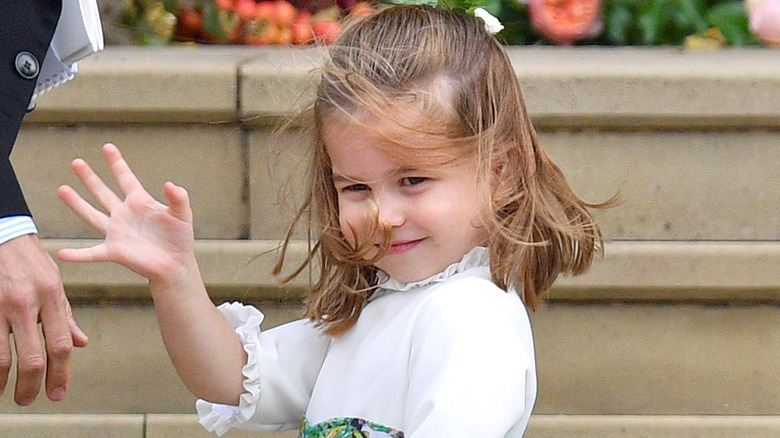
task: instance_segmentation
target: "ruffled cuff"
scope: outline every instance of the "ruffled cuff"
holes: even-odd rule
[[[199,418],[199,422],[209,431],[221,436],[230,429],[248,421],[255,414],[260,396],[260,372],[258,362],[259,336],[261,332],[260,326],[265,316],[253,306],[247,306],[237,302],[221,304],[218,309],[230,323],[241,341],[247,354],[247,364],[241,369],[245,378],[243,384],[245,391],[240,397],[238,406],[218,404],[199,399],[196,403],[196,408]]]

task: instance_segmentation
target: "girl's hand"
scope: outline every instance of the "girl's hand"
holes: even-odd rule
[[[71,186],[61,186],[58,191],[60,198],[85,222],[106,237],[103,242],[93,247],[77,249],[63,249],[57,254],[61,260],[71,262],[99,262],[108,261],[121,264],[152,281],[165,282],[191,274],[188,269],[195,269],[193,219],[186,190],[168,181],[164,186],[164,193],[169,203],[169,207],[155,200],[144,188],[121,155],[117,147],[111,143],[103,146],[103,154],[124,199],[112,191],[84,160],[77,159],[72,162],[72,168],[97,203],[104,211],[98,210],[83,198]]]
[[[80,196],[72,187],[60,186],[59,194],[63,201],[85,222],[105,236],[104,242],[89,248],[61,250],[58,255],[63,261],[80,262],[94,262],[109,261],[120,264],[149,279],[150,291],[155,304],[161,334],[171,360],[186,386],[198,397],[218,403],[238,405],[240,395],[244,392],[242,368],[247,362],[246,353],[232,326],[213,305],[203,284],[194,255],[193,219],[186,190],[168,182],[163,187],[169,206],[156,201],[143,187],[122,157],[116,146],[107,143],[103,148],[103,153],[121,193],[122,198],[108,187],[83,160],[75,159],[71,165],[78,177],[103,211],[98,210]]]

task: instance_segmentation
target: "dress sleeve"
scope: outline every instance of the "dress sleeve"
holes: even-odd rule
[[[247,353],[247,363],[243,368],[245,393],[241,395],[238,406],[224,405],[198,400],[196,406],[200,422],[206,429],[221,436],[232,428],[269,432],[297,428],[306,410],[312,390],[329,344],[329,337],[322,334],[307,320],[298,320],[263,332],[259,327],[265,316],[256,308],[238,303],[226,303],[217,307],[233,326]]]
[[[486,279],[470,278],[453,284],[454,288],[430,296],[416,317],[409,366],[409,390],[405,415],[406,438],[459,437],[497,438],[521,436],[527,424],[536,394],[536,379],[532,336],[526,310],[517,296],[500,290]]]

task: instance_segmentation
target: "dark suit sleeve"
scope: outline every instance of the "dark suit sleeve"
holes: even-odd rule
[[[16,58],[19,53],[25,51],[30,53],[42,64],[61,11],[61,0],[1,0],[0,5],[0,217],[30,214],[10,162],[10,155],[34,88],[35,79],[25,79],[16,70]]]

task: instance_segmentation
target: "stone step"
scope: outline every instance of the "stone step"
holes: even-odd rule
[[[112,141],[123,147],[124,154],[150,192],[161,199],[163,183],[169,179],[189,189],[194,212],[196,237],[203,239],[277,239],[284,236],[289,221],[304,189],[305,151],[310,137],[293,130],[277,136],[264,129],[242,130],[234,126],[188,125],[121,125],[33,126],[23,129],[13,155],[14,163],[43,237],[57,239],[96,237],[56,196],[57,186],[68,183],[84,192],[68,165],[76,157],[86,158],[103,177],[110,178],[99,151],[101,143]],[[605,235],[610,240],[679,240],[780,241],[780,217],[775,209],[780,196],[780,131],[749,131],[635,132],[567,131],[542,132],[541,139],[580,196],[591,202],[602,202],[618,194],[623,204],[596,213]]]
[[[538,126],[543,144],[563,169],[576,192],[590,202],[603,201],[619,193],[624,203],[598,215],[606,236],[613,240],[683,240],[780,241],[780,217],[775,213],[780,187],[780,130],[780,67],[773,50],[743,49],[701,52],[664,48],[545,48],[509,47],[509,54],[525,90],[530,114]],[[323,55],[318,49],[189,47],[167,48],[108,47],[106,51],[84,61],[75,80],[44,95],[25,123],[14,151],[13,161],[43,236],[54,239],[95,237],[56,197],[57,185],[78,183],[67,165],[74,157],[85,157],[107,177],[99,152],[99,145],[110,140],[122,146],[127,158],[152,193],[160,197],[162,184],[170,179],[189,189],[196,218],[196,235],[203,239],[276,239],[284,235],[289,217],[299,200],[309,134],[295,126],[278,134],[275,130],[280,119],[294,118],[311,101],[312,70],[320,64]]]
[[[680,50],[676,48],[606,47],[533,47],[509,46],[507,51],[520,80],[530,114],[544,127],[603,127],[635,129],[639,126],[674,128],[709,127],[771,127],[780,125],[780,66],[773,51],[759,48],[741,48],[712,51]],[[190,47],[127,47],[111,46],[79,63],[79,73],[72,82],[49,92],[40,98],[38,108],[26,120],[32,123],[61,123],[196,122],[227,123],[242,120],[252,124],[262,124],[274,119],[298,114],[309,105],[317,79],[316,70],[324,58],[323,48],[229,47],[202,46]]]
[[[539,391],[536,414],[603,415],[780,415],[780,374],[776,370],[780,357],[780,331],[775,329],[780,318],[780,308],[777,304],[711,305],[699,303],[605,303],[551,302],[530,314],[536,344]],[[76,351],[71,388],[67,400],[53,404],[42,396],[31,406],[22,408],[14,405],[8,394],[0,400],[0,413],[123,413],[193,413],[194,400],[180,381],[168,358],[159,334],[154,309],[150,304],[102,305],[75,305],[73,314],[91,339],[88,347]],[[293,303],[263,302],[236,294],[233,299],[255,304],[267,314],[265,329],[300,317],[303,308]]]
[[[596,260],[592,268],[583,275],[575,277],[563,276],[557,281],[550,294],[550,299],[556,301],[588,301],[593,302],[618,301],[734,303],[780,302],[780,246],[780,242],[652,241],[617,241],[606,244],[604,257]],[[204,281],[215,299],[227,299],[238,295],[256,300],[300,300],[306,285],[301,275],[286,287],[280,287],[271,272],[275,259],[277,242],[257,240],[197,240],[196,251]],[[59,263],[63,279],[71,299],[78,303],[149,300],[145,279],[120,266],[111,264],[77,264]],[[53,255],[61,248],[90,246],[100,242],[96,240],[64,239],[44,241]],[[306,247],[305,242],[294,242],[289,252],[293,266],[305,259]]]
[[[231,125],[114,125],[36,126],[23,129],[12,157],[42,235],[52,239],[96,237],[95,233],[77,219],[55,195],[60,184],[80,185],[68,166],[76,156],[87,159],[103,177],[111,179],[99,153],[101,144],[110,140],[122,146],[124,154],[150,192],[161,199],[163,183],[169,179],[189,189],[194,211],[196,235],[202,239],[276,239],[282,237],[304,190],[305,148],[311,138],[296,130],[276,135],[264,129],[243,130]],[[613,240],[691,240],[780,241],[780,217],[775,212],[780,193],[780,152],[780,130],[733,132],[714,131],[660,132],[542,131],[541,139],[580,196],[591,202],[602,202],[618,194],[623,204],[596,213],[606,237]]]
[[[780,263],[780,244],[773,242],[613,242],[606,246],[605,255],[583,277],[561,277],[551,292],[548,304],[531,314],[535,333],[540,384],[537,412],[541,414],[686,415],[775,415],[780,412],[780,401],[774,388],[780,387],[776,365],[780,357],[780,333],[772,329],[780,319],[780,277],[776,268]],[[165,353],[144,279],[113,264],[59,264],[77,319],[91,337],[91,346],[76,352],[72,389],[67,400],[56,404],[42,398],[29,408],[15,407],[9,397],[0,400],[0,411],[8,413],[191,413],[194,399],[181,384]],[[256,304],[267,313],[268,327],[300,317],[302,309],[299,304],[305,286],[300,280],[285,288],[278,287],[270,272],[275,242],[251,241],[197,241],[196,250],[206,283],[214,301],[238,300]],[[90,240],[46,240],[45,245],[54,253],[61,248],[95,244]],[[301,242],[292,247],[292,256],[301,261],[305,248]]]
[[[654,438],[729,438],[733,437],[748,438],[766,438],[780,435],[780,417],[774,416],[758,417],[746,416],[559,416],[536,415],[531,418],[525,438],[627,438],[631,437]],[[99,415],[60,414],[40,415],[0,415],[0,423],[6,436],[18,438],[83,438],[87,437],[104,438],[177,438],[183,436],[194,438],[207,438],[216,436],[205,431],[192,415],[147,414],[113,415],[109,414]],[[296,438],[296,432],[262,433],[232,430],[223,436],[229,438]]]

